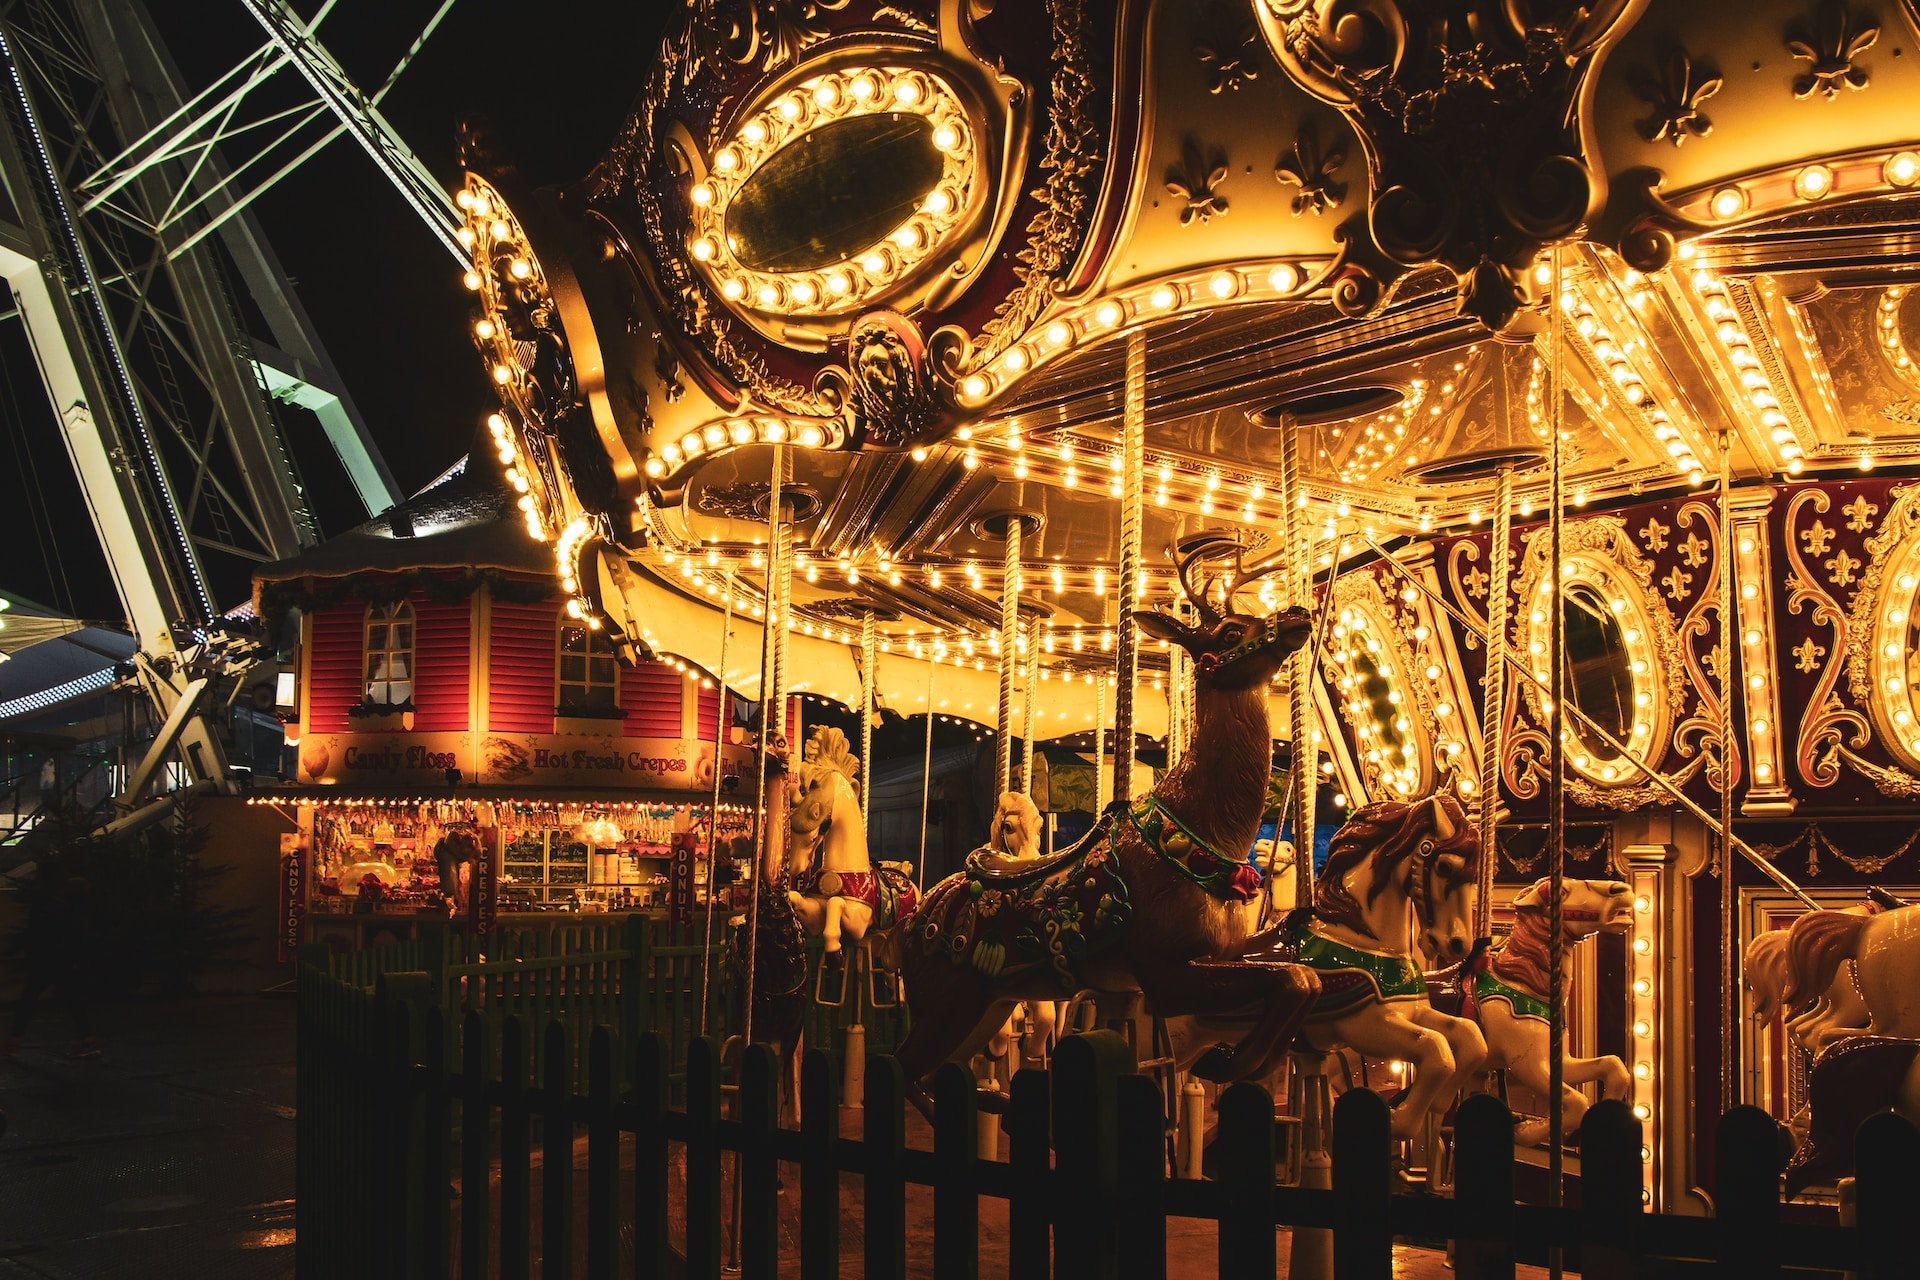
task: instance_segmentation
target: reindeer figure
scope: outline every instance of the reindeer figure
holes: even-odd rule
[[[1135,616],[1141,631],[1185,648],[1195,658],[1197,701],[1193,748],[1150,794],[1130,805],[1112,805],[1085,839],[1066,851],[1000,871],[971,858],[967,869],[937,884],[895,940],[911,1013],[911,1033],[897,1051],[918,1104],[926,1106],[919,1082],[942,1063],[976,1054],[1018,1000],[1061,1000],[1081,988],[1141,991],[1159,1016],[1195,1015],[1237,1021],[1249,1029],[1236,1046],[1212,1045],[1197,1063],[1201,1075],[1219,1081],[1259,1077],[1278,1059],[1318,990],[1312,972],[1294,965],[1242,958],[1258,925],[1260,876],[1247,859],[1261,817],[1272,756],[1265,688],[1284,660],[1308,639],[1312,626],[1307,611],[1295,607],[1265,618],[1220,612],[1188,579],[1197,553],[1178,559],[1181,584],[1199,612],[1196,626],[1156,612]]]

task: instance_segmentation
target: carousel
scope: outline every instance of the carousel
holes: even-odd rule
[[[479,135],[465,141],[472,333],[501,404],[490,422],[504,472],[575,613],[631,658],[671,654],[769,707],[806,693],[854,707],[859,732],[759,744],[763,889],[750,907],[748,973],[793,963],[792,929],[821,935],[827,979],[905,1002],[911,1028],[897,1050],[912,1089],[955,1059],[1041,1060],[1071,1027],[1122,1024],[1164,1083],[1181,1167],[1200,1171],[1215,1085],[1268,1080],[1304,1134],[1324,1136],[1327,1097],[1363,1087],[1389,1096],[1406,1178],[1448,1189],[1447,1118],[1464,1092],[1503,1091],[1545,1200],[1577,1178],[1581,1120],[1601,1100],[1624,1102],[1643,1131],[1643,1201],[1661,1212],[1709,1212],[1715,1120],[1740,1103],[1767,1110],[1796,1144],[1788,1193],[1833,1202],[1864,1114],[1920,1108],[1920,916],[1903,910],[1920,887],[1920,269],[1920,6],[1781,0],[1734,6],[1627,0],[1571,5],[1049,0],[1043,5],[770,1],[684,5],[637,77],[635,109],[595,170],[568,187],[527,191]],[[925,843],[867,839],[872,727],[883,713],[928,721],[958,717],[992,730],[991,824],[962,866],[928,868]],[[1039,746],[1061,741],[1093,765],[1092,829],[1065,840],[1033,775]],[[793,1038],[766,991],[748,1037]]]

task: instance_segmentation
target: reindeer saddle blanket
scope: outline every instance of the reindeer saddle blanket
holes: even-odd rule
[[[1012,860],[983,847],[967,857],[966,869],[943,880],[931,890],[912,924],[911,943],[926,952],[943,951],[956,962],[970,964],[997,982],[1048,980],[1064,998],[1078,989],[1077,965],[1114,942],[1132,912],[1127,889],[1111,853],[1116,816],[1111,809],[1085,838],[1056,855]]]

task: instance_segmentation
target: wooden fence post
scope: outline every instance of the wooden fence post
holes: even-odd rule
[[[487,1094],[491,1076],[491,1055],[487,1029],[480,1012],[467,1012],[464,1020],[461,1092],[461,1225],[460,1236],[461,1280],[488,1280],[490,1235],[489,1207],[492,1158],[492,1105]]]
[[[1276,1150],[1272,1096],[1263,1086],[1241,1081],[1224,1090],[1218,1103],[1216,1200],[1221,1208],[1218,1236],[1218,1274],[1223,1277],[1271,1280],[1276,1275],[1276,1238],[1272,1195]]]
[[[776,1280],[778,1272],[779,1232],[778,1167],[773,1141],[779,1113],[780,1064],[772,1046],[763,1043],[745,1046],[740,1089],[742,1192],[741,1200],[742,1280]]]
[[[904,1120],[905,1082],[899,1062],[890,1056],[874,1055],[868,1061],[864,1115],[864,1143],[867,1159],[864,1194],[865,1280],[902,1280],[905,1274],[905,1243]]]
[[[505,1019],[501,1034],[501,1080],[502,1092],[500,1149],[501,1183],[500,1214],[500,1280],[526,1280],[530,1273],[531,1232],[530,1227],[530,1098],[528,1089],[529,1049],[525,1024],[518,1016]]]
[[[1870,1117],[1861,1124],[1855,1139],[1857,1235],[1861,1259],[1860,1280],[1890,1280],[1911,1275],[1914,1263],[1914,1207],[1920,1204],[1920,1129],[1890,1110]]]
[[[1334,1106],[1332,1185],[1334,1196],[1334,1273],[1337,1280],[1390,1280],[1392,1264],[1390,1145],[1391,1123],[1388,1107],[1376,1092],[1356,1088],[1343,1094]]]
[[[616,1209],[620,1136],[614,1117],[614,1053],[612,1032],[606,1025],[595,1026],[589,1042],[588,1087],[589,1103],[586,1266],[589,1280],[612,1280],[617,1255],[618,1223]]]
[[[667,1204],[668,1190],[668,1144],[665,1119],[668,1108],[669,1067],[666,1041],[659,1033],[650,1031],[640,1036],[635,1047],[632,1098],[637,1114],[634,1155],[635,1273],[641,1276],[664,1276],[668,1273],[669,1245]]]
[[[934,1156],[935,1160],[933,1280],[978,1280],[978,1209],[976,1171],[978,1141],[974,1079],[965,1064],[947,1062],[935,1076]]]
[[[687,1196],[686,1223],[686,1274],[689,1280],[718,1280],[722,1264],[721,1243],[720,1066],[716,1046],[709,1038],[695,1038],[688,1044],[686,1082],[687,1138],[686,1142]]]
[[[408,1274],[410,1236],[417,1202],[410,1189],[419,1170],[410,1163],[415,1147],[412,1119],[415,1111],[411,1075],[411,1010],[406,1000],[389,998],[377,1007],[386,1030],[380,1076],[388,1103],[384,1137],[385,1175],[387,1181],[388,1233],[377,1260],[378,1272],[400,1280]]]
[[[1715,1207],[1721,1274],[1746,1280],[1763,1280],[1780,1275],[1775,1240],[1779,1220],[1780,1160],[1776,1121],[1761,1109],[1743,1104],[1722,1115],[1717,1130],[1715,1152],[1716,1182]]]
[[[448,1041],[443,1010],[437,1006],[425,1007],[420,1041],[424,1080],[421,1171],[411,1192],[417,1196],[420,1207],[412,1273],[428,1280],[444,1280],[448,1276],[452,1242],[448,1230],[449,1165],[452,1140],[452,1119],[446,1056]]]
[[[621,1043],[632,1043],[635,1037],[654,1028],[644,1025],[644,994],[648,986],[649,937],[647,916],[636,914],[627,917],[622,926],[625,957],[620,963],[619,978],[620,983],[618,1029]]]
[[[1050,1072],[1030,1069],[1017,1072],[1012,1080],[1006,1126],[1009,1139],[1009,1162],[1013,1186],[1009,1204],[1009,1280],[1048,1280],[1051,1224],[1050,1187]]]
[[[839,1173],[834,1155],[839,1133],[837,1087],[831,1055],[823,1049],[808,1049],[802,1063],[801,1104],[803,1155],[801,1170],[801,1237],[800,1242],[801,1280],[838,1280],[840,1272],[839,1227],[840,1203]]]
[[[548,1022],[545,1034],[545,1073],[541,1092],[542,1176],[542,1275],[569,1275],[572,1268],[572,1173],[573,1127],[568,1107],[570,1095],[569,1045],[565,1026],[557,1020]]]
[[[1460,1103],[1455,1122],[1455,1270],[1460,1280],[1512,1280],[1515,1274],[1514,1231],[1513,1126],[1512,1115],[1501,1099],[1489,1094],[1473,1094]]]
[[[1110,1030],[1063,1037],[1055,1053],[1052,1072],[1057,1214],[1054,1238],[1054,1269],[1059,1280],[1102,1280],[1116,1275],[1117,1259],[1115,1224],[1111,1209],[1118,1187],[1117,1080],[1134,1070],[1134,1055],[1125,1039]]]
[[[1644,1125],[1623,1100],[1597,1102],[1586,1114],[1581,1124],[1581,1273],[1590,1280],[1629,1280],[1640,1273],[1638,1253],[1639,1220],[1643,1213],[1643,1163],[1639,1152],[1645,1140]]]
[[[1119,1198],[1115,1206],[1119,1225],[1119,1273],[1123,1280],[1164,1280],[1166,1269],[1165,1185],[1167,1173],[1165,1102],[1159,1083],[1150,1076],[1135,1074],[1122,1077],[1117,1083]]]

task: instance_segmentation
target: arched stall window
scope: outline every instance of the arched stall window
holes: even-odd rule
[[[415,613],[410,601],[403,600],[388,604],[370,604],[366,612],[365,633],[365,697],[369,706],[398,708],[412,705],[414,696],[415,650]]]

